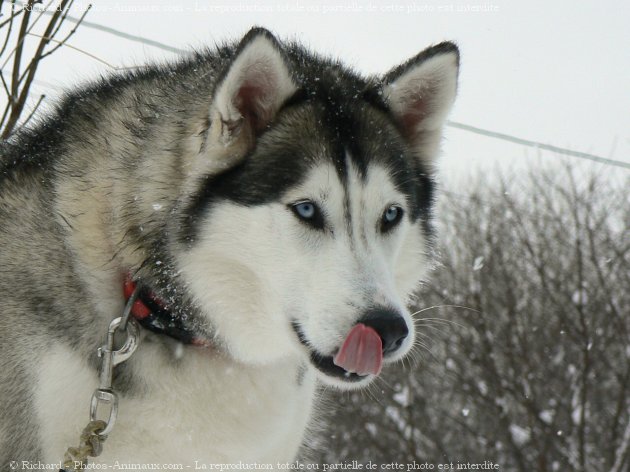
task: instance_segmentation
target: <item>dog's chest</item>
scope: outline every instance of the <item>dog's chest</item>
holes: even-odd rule
[[[136,359],[134,369],[143,372],[136,376],[143,378],[129,395],[121,396],[118,419],[112,433],[105,442],[103,454],[94,461],[110,464],[174,464],[203,468],[203,464],[224,463],[274,463],[292,461],[301,443],[312,409],[314,380],[312,372],[300,372],[299,361],[287,361],[273,367],[246,367],[232,364],[228,360],[197,354],[186,356],[176,363],[166,364],[157,352],[151,352],[151,346],[145,346],[143,354]],[[81,429],[87,422],[87,408],[92,391],[97,385],[96,377],[75,354],[64,348],[54,349],[41,366],[39,385],[36,395],[37,410],[43,427],[44,455],[48,461],[58,461],[67,447],[76,443]],[[67,385],[78,386],[68,390]]]

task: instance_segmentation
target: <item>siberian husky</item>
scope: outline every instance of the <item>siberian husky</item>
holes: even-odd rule
[[[164,469],[212,464],[257,464],[272,468],[294,459],[314,416],[317,383],[348,389],[365,387],[379,375],[382,365],[400,360],[414,344],[414,326],[407,304],[429,264],[434,161],[439,148],[443,125],[456,94],[459,57],[457,46],[447,41],[428,48],[381,77],[363,77],[336,60],[315,55],[298,44],[278,41],[269,31],[255,27],[239,42],[192,54],[179,62],[119,74],[67,93],[51,114],[2,145],[0,169],[0,464],[4,470],[59,463],[68,446],[76,445],[88,418],[90,397],[99,386],[103,359],[96,350],[104,344],[110,322],[119,316],[134,291],[139,298],[128,303],[141,341],[131,357],[114,368],[112,389],[119,397],[118,418],[94,464],[145,464]]]

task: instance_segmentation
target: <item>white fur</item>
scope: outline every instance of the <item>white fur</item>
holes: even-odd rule
[[[354,170],[349,177],[349,197],[353,224],[351,233],[347,231],[344,215],[344,189],[332,165],[323,165],[314,169],[302,185],[288,192],[281,201],[252,208],[230,203],[221,204],[211,212],[200,234],[204,235],[182,259],[180,268],[199,304],[234,358],[244,363],[270,366],[286,359],[301,359],[308,363],[308,351],[299,341],[291,326],[296,321],[313,347],[321,354],[334,355],[350,330],[372,305],[388,306],[397,310],[407,322],[411,332],[395,358],[401,358],[413,343],[413,325],[405,304],[409,295],[417,286],[425,261],[421,231],[405,219],[391,234],[383,235],[377,232],[378,222],[387,207],[394,203],[408,208],[404,196],[396,190],[386,169],[375,166],[369,169],[367,182],[363,184]],[[325,213],[333,234],[308,228],[287,209],[287,205],[305,199],[314,200]],[[320,378],[326,382],[348,388],[363,385],[373,378],[351,385],[321,374]]]
[[[211,116],[218,114],[221,121],[237,123],[244,118],[243,108],[250,108],[254,110],[260,119],[269,122],[281,105],[296,89],[282,56],[271,40],[264,35],[259,35],[247,44],[231,65],[228,73],[217,90],[213,104],[215,113],[211,112]],[[251,103],[241,103],[239,97],[242,90],[247,87],[256,89],[251,95]],[[232,137],[227,135],[225,145]]]
[[[458,68],[458,57],[456,53],[450,52],[431,57],[410,68],[395,80],[384,87],[384,97],[388,102],[392,111],[404,124],[408,128],[407,132],[419,155],[427,161],[433,160],[438,154],[442,128],[455,100],[457,90]]]
[[[366,183],[362,182],[349,159],[348,196],[353,225],[349,233],[344,216],[345,190],[332,165],[325,164],[315,167],[300,186],[289,191],[280,201],[251,208],[225,202],[214,206],[201,227],[199,241],[177,261],[182,276],[212,325],[216,327],[224,353],[185,346],[169,359],[151,343],[143,342],[129,364],[135,382],[142,390],[134,395],[121,394],[119,419],[96,463],[176,463],[180,464],[253,462],[274,464],[294,460],[312,415],[316,378],[343,388],[355,388],[369,383],[373,377],[351,384],[324,376],[310,364],[308,351],[298,340],[290,321],[297,320],[314,349],[331,356],[369,305],[378,304],[395,307],[407,321],[411,333],[393,361],[404,355],[413,342],[413,325],[405,305],[409,295],[415,288],[426,264],[421,230],[406,219],[388,236],[376,232],[383,211],[393,203],[408,209],[408,203],[392,182],[389,170],[373,165],[368,170]],[[43,441],[44,461],[57,462],[68,446],[76,445],[82,428],[87,424],[89,399],[99,380],[93,370],[72,350],[58,345],[48,350],[38,365],[38,386],[35,399]],[[333,232],[317,232],[301,223],[286,205],[307,198],[317,202],[325,213]],[[308,365],[300,386],[296,380],[301,365]]]
[[[121,393],[119,419],[96,463],[118,461],[135,464],[160,463],[178,464],[255,462],[273,464],[294,460],[313,410],[316,378],[339,387],[354,388],[368,384],[374,377],[350,384],[323,374],[310,364],[309,351],[298,339],[291,322],[299,324],[312,349],[331,357],[366,310],[376,304],[397,310],[407,322],[410,333],[390,363],[405,355],[414,341],[413,323],[405,305],[426,269],[425,243],[418,224],[404,218],[398,227],[384,236],[377,229],[383,212],[394,203],[409,212],[409,203],[392,182],[390,170],[372,164],[363,183],[348,157],[348,193],[330,163],[314,167],[303,183],[272,203],[250,207],[224,202],[214,205],[199,226],[198,240],[175,261],[183,280],[212,327],[217,329],[218,350],[189,347],[174,349],[171,359],[153,343],[144,342],[128,364],[137,390],[128,395]],[[238,137],[231,125],[245,118],[239,98],[240,88],[255,84],[259,94],[248,95],[259,119],[268,120],[296,89],[280,52],[268,37],[261,35],[252,39],[235,59],[224,81],[218,86],[209,117],[231,126],[212,126],[204,156],[201,150],[185,171],[187,188],[193,185],[200,168],[224,169],[235,163],[220,160],[242,156],[256,135],[245,126]],[[41,426],[43,461],[57,462],[68,446],[76,445],[82,428],[87,424],[89,400],[99,381],[93,369],[71,349],[56,344],[39,360],[34,401]],[[449,54],[430,59],[406,72],[385,90],[395,114],[406,115],[407,105],[430,90],[436,98],[426,95],[431,113],[416,124],[417,146],[432,155],[428,140],[434,140],[454,96],[453,56]],[[83,259],[82,270],[102,276],[85,279],[95,290],[107,285],[111,291],[102,297],[116,300],[118,268],[106,265],[110,258],[84,260],[92,244],[87,237],[72,242]],[[287,206],[305,198],[316,202],[326,214],[328,230],[316,231],[299,221]],[[119,314],[119,303],[98,303],[105,315],[95,326]],[[138,267],[144,258],[130,250],[123,254],[128,267]],[[169,201],[166,194],[157,198],[147,192],[145,210],[151,214],[155,202]],[[101,227],[85,217],[77,227],[87,235],[93,234],[83,227]],[[351,231],[346,226],[344,203],[347,199],[352,217]],[[87,203],[82,199],[59,206],[66,211]],[[298,383],[302,365],[309,366]],[[111,235],[113,241],[123,240],[122,235]],[[216,161],[200,164],[208,156]]]
[[[419,105],[427,107],[423,118],[417,124],[419,130],[435,130],[441,127],[454,102],[457,89],[457,76],[458,72],[457,57],[455,53],[448,53],[434,56],[411,68],[386,87],[385,94],[394,113],[401,115],[414,111],[409,108]]]
[[[179,464],[195,466],[195,461],[205,464],[251,462],[274,464],[293,460],[302,440],[311,411],[314,378],[307,372],[300,387],[294,380],[299,363],[289,360],[267,367],[242,365],[202,349],[185,348],[179,363],[164,362],[153,344],[146,343],[133,357],[134,375],[150,396],[121,396],[119,418],[105,445],[103,454],[95,459],[94,463]],[[88,401],[99,380],[79,356],[68,348],[57,346],[49,351],[39,364],[40,383],[36,393],[35,402],[42,430],[44,461],[48,463],[58,462],[68,446],[76,446],[82,429],[88,422]]]

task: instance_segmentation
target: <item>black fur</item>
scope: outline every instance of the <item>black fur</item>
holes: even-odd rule
[[[400,191],[407,196],[412,205],[408,216],[414,221],[421,217],[426,230],[430,232],[430,212],[434,185],[427,168],[413,156],[409,146],[380,93],[382,82],[366,79],[335,61],[311,54],[299,45],[291,44],[286,49],[286,60],[299,89],[281,108],[274,121],[258,138],[255,148],[236,166],[219,175],[207,176],[183,213],[180,240],[189,244],[195,240],[198,223],[206,217],[214,202],[228,200],[240,205],[255,206],[279,200],[286,190],[298,184],[310,167],[316,164],[310,150],[325,145],[328,150],[326,157],[332,162],[342,182],[347,179],[346,152],[350,155],[352,162],[364,178],[370,163],[378,163],[390,169],[394,180]],[[298,123],[295,114],[316,116],[319,125],[314,134],[308,134],[297,125],[292,127],[291,121]],[[278,139],[278,127],[286,134],[295,136],[294,140]],[[416,65],[416,60],[405,67]]]

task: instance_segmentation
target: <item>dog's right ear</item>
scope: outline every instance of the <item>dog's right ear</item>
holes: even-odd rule
[[[214,138],[220,141],[223,146],[239,145],[249,149],[253,146],[256,135],[266,128],[274,118],[284,101],[294,94],[297,89],[286,63],[282,47],[270,32],[262,28],[254,28],[247,33],[239,45],[230,64],[217,82],[210,115],[211,125],[215,130]]]

